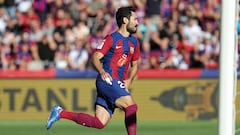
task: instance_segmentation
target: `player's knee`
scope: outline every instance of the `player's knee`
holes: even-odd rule
[[[132,107],[133,105],[133,109],[136,113],[138,109],[138,108],[137,104],[133,104]]]
[[[136,112],[137,112],[138,108],[137,104],[131,104],[133,105],[129,105],[129,106],[125,108],[125,111]]]
[[[125,109],[130,106],[136,104],[132,98],[131,96],[124,96],[120,97],[120,98],[116,100],[115,105],[120,108],[123,109]]]

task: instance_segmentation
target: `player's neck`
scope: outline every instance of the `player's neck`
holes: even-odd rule
[[[118,32],[123,36],[125,37],[129,37],[130,33],[124,28],[120,27],[122,28],[119,28]]]

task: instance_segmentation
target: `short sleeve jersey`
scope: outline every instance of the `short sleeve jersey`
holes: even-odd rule
[[[128,76],[128,70],[130,66],[130,62],[138,60],[140,57],[140,46],[138,40],[133,36],[125,37],[121,35],[118,31],[106,36],[101,44],[97,47],[96,51],[101,52],[104,56],[102,60],[104,70],[109,73],[113,77],[111,78],[122,80],[126,79]]]

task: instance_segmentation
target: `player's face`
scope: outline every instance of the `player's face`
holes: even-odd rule
[[[129,23],[127,25],[127,31],[131,34],[132,34],[137,32],[138,20],[136,14],[137,13],[132,12],[132,15],[130,16]]]

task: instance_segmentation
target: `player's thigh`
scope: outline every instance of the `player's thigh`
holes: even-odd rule
[[[133,96],[128,95],[126,96],[122,96],[115,101],[115,105],[120,108],[122,109],[134,104],[135,104],[135,102],[132,97]]]
[[[103,125],[105,125],[110,121],[111,117],[108,111],[103,107],[99,105],[96,105],[96,114],[95,114],[97,118],[101,121]]]

